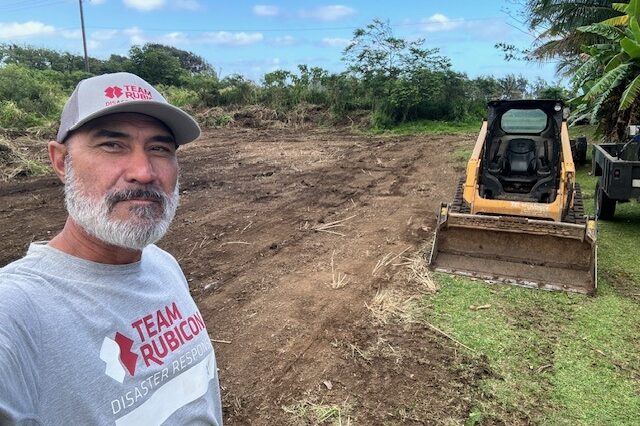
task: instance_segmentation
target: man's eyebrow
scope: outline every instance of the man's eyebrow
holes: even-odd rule
[[[158,142],[162,142],[176,144],[175,138],[171,135],[156,135],[151,138],[152,141]]]
[[[117,138],[127,138],[131,136],[126,133],[117,131],[116,131],[105,129],[100,129],[95,132],[95,137]]]
[[[124,132],[117,131],[105,129],[100,129],[95,132],[95,137],[100,138],[100,137],[111,138],[128,138],[131,136]],[[173,144],[176,144],[175,137],[174,139],[173,135],[168,134],[166,135],[155,135],[149,139],[155,142],[161,142]]]

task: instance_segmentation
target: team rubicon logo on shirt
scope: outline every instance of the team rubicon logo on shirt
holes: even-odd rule
[[[164,357],[176,351],[183,345],[202,332],[206,332],[205,324],[200,314],[196,312],[192,315],[185,317],[174,302],[170,305],[135,320],[131,323],[131,329],[123,332],[119,331],[110,336],[105,336],[100,352],[100,357],[106,364],[105,374],[122,383],[127,373],[133,377],[139,364],[144,368],[154,365],[164,365]]]
[[[151,91],[139,86],[133,85],[124,85],[120,86],[109,86],[104,89],[104,95],[106,99],[105,104],[107,106],[112,105],[131,100],[152,100],[153,98]]]

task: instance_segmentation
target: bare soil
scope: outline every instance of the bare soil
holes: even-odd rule
[[[180,149],[182,202],[171,230],[159,245],[171,252],[182,265],[215,345],[219,364],[226,425],[312,424],[312,418],[295,417],[290,411],[301,402],[341,406],[352,424],[463,424],[478,397],[477,382],[489,372],[485,363],[462,355],[455,344],[423,323],[377,322],[369,309],[376,294],[389,289],[404,294],[419,294],[420,286],[407,271],[408,259],[419,259],[432,236],[439,202],[451,200],[461,167],[450,155],[458,147],[472,143],[473,137],[431,136],[373,137],[343,130],[234,128],[207,131],[201,140]],[[62,201],[62,187],[54,176],[46,176],[0,184],[0,266],[22,256],[31,240],[49,240],[63,225],[66,216]],[[346,286],[335,290],[331,285],[336,274],[346,275]],[[336,221],[343,221],[322,231],[313,229]],[[402,253],[394,262],[380,262]]]

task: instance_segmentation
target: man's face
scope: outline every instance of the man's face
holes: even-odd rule
[[[79,129],[67,140],[68,154],[65,163],[66,174],[65,189],[65,199],[70,217],[89,234],[112,245],[138,250],[160,239],[168,228],[178,204],[178,196],[176,147],[171,132],[158,120],[141,114],[123,113],[98,118]]]

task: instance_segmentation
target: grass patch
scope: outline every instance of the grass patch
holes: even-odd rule
[[[596,125],[578,125],[576,126],[572,126],[568,127],[569,135],[571,139],[576,138],[580,136],[583,136],[587,137],[587,141],[590,145],[593,144],[601,143],[600,136],[596,136]]]
[[[459,163],[466,164],[468,161],[473,151],[473,147],[467,147],[463,146],[456,149],[452,154],[453,160]]]
[[[436,275],[442,289],[431,301],[433,308],[425,312],[426,318],[472,348],[476,355],[482,354],[486,356],[496,377],[483,380],[479,388],[486,397],[478,399],[470,419],[499,419],[508,424],[521,423],[523,419],[534,423],[553,424],[635,424],[640,412],[639,382],[640,376],[640,339],[637,332],[640,327],[640,305],[616,294],[604,281],[597,298],[530,290],[482,283],[445,275]],[[490,305],[488,309],[474,310],[476,305]]]
[[[429,135],[462,134],[477,133],[481,126],[481,120],[458,122],[453,122],[426,120],[420,120],[416,121],[406,122],[390,128],[373,128],[368,131],[376,135],[416,135],[425,134]]]
[[[310,400],[305,400],[290,406],[283,406],[282,408],[286,413],[291,414],[294,420],[296,425],[319,425],[324,424],[336,426],[346,426],[351,424],[350,414],[349,416],[350,407],[346,402],[339,404],[330,404],[316,403]]]
[[[596,424],[637,425],[640,412],[640,253],[637,248],[640,231],[640,206],[637,201],[618,205],[614,220],[598,222],[598,294],[594,297],[532,290],[504,285],[494,285],[444,274],[434,274],[434,279],[440,289],[436,295],[426,295],[412,301],[411,319],[433,324],[470,349],[469,355],[486,357],[494,375],[481,380],[477,397],[466,424],[504,423],[508,424],[589,425]],[[590,164],[577,167],[577,179],[582,188],[587,212],[594,213],[595,178],[590,175]],[[452,154],[456,161],[466,161],[469,149],[460,148]]]

